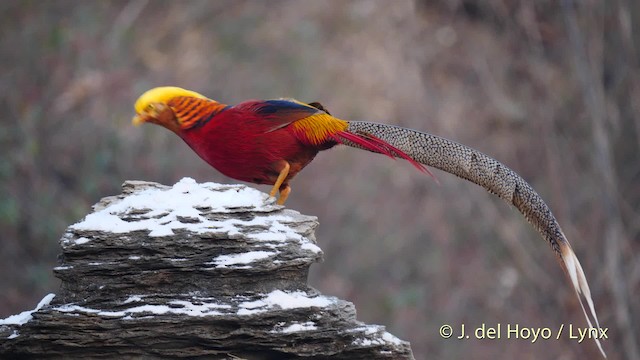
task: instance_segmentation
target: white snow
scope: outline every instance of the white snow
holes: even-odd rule
[[[225,268],[231,265],[244,264],[249,264],[259,260],[265,259],[277,254],[276,252],[266,251],[248,251],[250,252],[238,253],[239,254],[222,255],[214,258],[212,262],[205,264],[211,264],[216,265],[216,268]]]
[[[59,270],[57,271],[64,270],[68,270],[73,268],[73,266],[69,265],[65,265],[67,266],[60,266],[54,267],[54,270]]]
[[[296,332],[307,331],[316,330],[317,326],[312,322],[307,322],[303,323],[295,323],[288,326],[280,330],[279,331],[283,333],[291,333]]]
[[[205,233],[213,230],[231,230],[220,226],[220,222],[211,221],[203,217],[199,208],[208,208],[218,212],[229,212],[232,208],[253,207],[259,208],[263,206],[267,195],[252,188],[239,186],[235,187],[228,187],[224,190],[211,190],[222,185],[213,183],[198,184],[192,178],[184,178],[168,189],[153,188],[144,190],[126,197],[120,201],[113,203],[102,209],[86,216],[82,221],[71,226],[72,229],[83,230],[105,231],[115,233],[124,233],[139,230],[150,230],[150,236],[162,236],[173,235],[175,229],[186,229],[200,233]],[[75,243],[84,243],[91,240],[84,238],[79,238]],[[126,221],[121,219],[123,215],[133,219]],[[179,222],[181,218],[189,219],[189,222]]]
[[[387,344],[400,345],[402,342],[402,340],[387,332],[383,330],[383,327],[376,325],[367,325],[350,330],[356,332],[362,332],[366,337],[356,339],[353,343],[356,345],[368,347],[374,345],[382,345]],[[377,335],[380,334],[381,336]],[[372,337],[374,338],[367,338]]]
[[[138,295],[132,295],[124,301],[123,304],[126,304],[134,302],[141,302],[142,300],[142,296]]]
[[[291,220],[288,216],[276,215],[261,216],[248,221],[235,219],[230,219],[223,221],[217,221],[213,226],[221,230],[230,235],[235,235],[240,234],[239,227],[261,228],[265,230],[259,232],[253,232],[246,235],[247,237],[258,241],[273,242],[284,242],[288,240],[308,241],[299,234],[294,231],[288,226],[282,223]]]
[[[101,316],[116,317],[129,317],[133,314],[151,313],[155,315],[174,314],[203,317],[203,316],[222,315],[223,313],[217,310],[230,308],[229,305],[214,303],[198,302],[197,304],[189,301],[179,300],[169,301],[169,305],[158,305],[146,304],[118,311],[106,311],[84,307],[76,305],[64,305],[53,309],[62,312],[71,313],[76,312],[93,313]],[[135,301],[135,298],[130,301],[131,297],[124,302],[126,303]]]
[[[75,243],[78,244],[84,244],[90,241],[91,240],[85,237],[81,237],[77,239],[75,239]]]
[[[389,343],[396,344],[394,345],[399,345],[403,342],[400,339],[393,335],[385,331],[382,336],[382,339]]]
[[[301,291],[290,292],[286,292],[279,290],[274,290],[263,298],[258,300],[245,302],[239,305],[238,315],[247,315],[266,311],[270,308],[277,306],[282,309],[286,309],[310,307],[325,307],[335,302],[335,299],[322,296],[309,297],[309,294]]]
[[[32,313],[33,313],[39,310],[44,306],[48,305],[56,295],[51,293],[45,296],[38,304],[34,310],[25,311],[19,314],[9,316],[9,317],[0,320],[0,325],[22,325],[26,323],[32,319]]]
[[[312,251],[312,252],[317,254],[322,252],[321,248],[314,244],[310,242],[306,242],[301,245],[301,247],[302,249]]]

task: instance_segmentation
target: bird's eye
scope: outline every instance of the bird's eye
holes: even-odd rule
[[[154,110],[155,108],[156,107],[152,104],[148,104],[150,105],[147,105],[147,110]]]

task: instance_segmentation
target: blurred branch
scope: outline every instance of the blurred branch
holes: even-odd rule
[[[131,29],[135,22],[139,17],[150,0],[131,0],[122,9],[114,21],[108,40],[109,48],[113,51],[118,47],[123,36],[125,34]]]
[[[631,322],[631,312],[628,300],[629,294],[626,284],[622,261],[622,242],[626,235],[621,219],[620,208],[617,199],[618,191],[617,187],[618,181],[616,175],[610,141],[606,130],[605,121],[607,117],[604,90],[601,82],[595,80],[601,78],[601,74],[597,74],[590,62],[589,53],[586,48],[583,34],[579,27],[576,13],[578,4],[570,0],[564,0],[561,5],[571,45],[575,69],[583,94],[583,102],[587,109],[587,115],[591,120],[595,162],[598,171],[595,172],[603,186],[600,195],[605,226],[604,233],[605,262],[611,290],[616,308],[615,316],[623,342],[624,349],[629,359],[640,359],[640,355]],[[604,5],[593,5],[598,22],[602,26],[605,12]],[[603,26],[596,33],[599,37],[604,35]],[[603,50],[602,37],[596,45]],[[596,64],[603,64],[602,55],[597,60]]]

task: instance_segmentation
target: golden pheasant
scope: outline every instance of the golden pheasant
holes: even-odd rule
[[[569,277],[588,323],[600,327],[584,272],[564,233],[547,205],[531,186],[515,172],[496,160],[476,150],[452,141],[420,131],[378,123],[342,120],[333,116],[318,103],[307,104],[293,99],[247,101],[234,106],[222,104],[195,92],[175,87],[158,87],[145,92],[135,103],[136,116],[132,119],[135,125],[148,122],[165,127],[178,135],[204,160],[222,173],[232,178],[253,183],[272,185],[271,196],[279,192],[278,204],[284,204],[291,191],[290,183],[297,173],[311,162],[318,152],[342,144],[407,160],[420,170],[430,173],[425,166],[431,166],[455,175],[479,185],[516,207],[551,246]],[[595,338],[601,353],[606,357],[598,338]],[[590,317],[583,304],[583,298],[587,301]]]

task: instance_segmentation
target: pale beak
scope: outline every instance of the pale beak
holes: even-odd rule
[[[141,114],[137,114],[133,117],[132,122],[133,125],[135,126],[139,126],[146,122],[148,120],[149,116],[148,114],[143,113]]]

